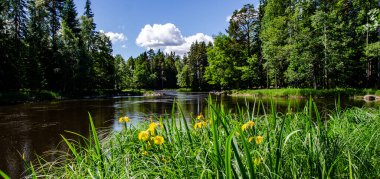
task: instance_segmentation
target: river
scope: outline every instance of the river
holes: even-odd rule
[[[50,151],[59,149],[63,149],[61,134],[71,136],[64,130],[73,131],[84,135],[88,135],[89,125],[88,112],[92,115],[97,128],[119,130],[123,127],[118,122],[118,118],[122,116],[127,116],[131,118],[132,123],[137,123],[142,120],[146,120],[152,115],[160,116],[171,111],[174,101],[178,102],[187,117],[191,114],[197,115],[206,109],[208,93],[181,93],[173,91],[164,91],[165,96],[154,97],[132,96],[118,97],[107,99],[87,99],[58,101],[34,103],[22,104],[6,106],[0,106],[0,169],[5,172],[13,178],[19,178],[23,176],[24,168],[24,163],[22,159],[22,154],[24,154],[26,160],[36,160],[36,155],[44,155],[48,156],[46,160],[55,160],[53,155],[46,155]],[[256,99],[252,97],[242,97],[220,96],[212,95],[214,100],[221,101],[225,107],[232,110],[236,110],[236,105],[243,106],[247,103],[252,107]],[[273,100],[279,112],[285,112],[289,102],[294,109],[302,109],[307,99],[297,98],[288,99],[282,98],[277,98]],[[380,105],[377,103],[366,103],[360,100],[342,99],[342,106],[346,107],[359,106],[357,107],[368,106],[372,107]],[[335,99],[316,99],[317,104],[322,111],[335,110]],[[270,106],[270,99],[262,99],[265,109]]]

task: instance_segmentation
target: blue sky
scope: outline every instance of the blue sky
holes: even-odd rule
[[[113,44],[114,54],[120,54],[125,58],[134,57],[149,48],[157,49],[161,49],[165,51],[175,51],[179,54],[184,53],[192,41],[212,41],[212,36],[224,31],[228,26],[227,17],[231,15],[233,11],[240,8],[245,4],[252,3],[257,9],[258,0],[92,0],[92,9],[95,15],[95,22],[97,25],[97,30],[102,30],[113,39]],[[79,16],[83,14],[85,0],[75,0]]]

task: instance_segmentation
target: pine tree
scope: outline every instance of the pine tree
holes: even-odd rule
[[[27,65],[25,70],[26,74],[27,83],[27,87],[33,89],[39,89],[45,87],[46,83],[45,76],[45,68],[50,58],[48,55],[49,33],[49,29],[47,21],[47,15],[45,7],[42,0],[33,1],[35,0],[29,0],[28,2],[29,22],[28,20],[27,31],[26,43],[28,46],[28,54],[27,59],[25,59]]]
[[[93,17],[94,19],[94,14],[93,14],[91,6],[91,2],[90,0],[86,0],[85,6],[84,17],[85,15],[88,19],[92,19],[91,26],[92,31],[94,31],[96,28],[96,24],[94,22]]]
[[[12,48],[10,45],[12,41],[11,40],[11,35],[10,28],[11,26],[10,21],[11,23],[10,16],[10,2],[7,0],[0,0],[0,60],[0,90],[5,90],[9,89],[14,88],[13,84],[16,80],[17,82],[15,71],[15,67],[16,69],[14,62],[11,57],[12,57]]]
[[[72,30],[74,34],[78,35],[80,29],[79,28],[79,22],[77,18],[77,14],[75,5],[73,0],[66,0],[63,7],[62,16],[62,20],[66,22],[67,27],[71,29]]]
[[[10,50],[10,54],[9,58],[13,72],[12,71],[13,75],[16,80],[12,82],[14,88],[24,87],[23,86],[26,81],[25,76],[25,67],[24,60],[26,56],[26,49],[23,43],[23,41],[26,35],[26,23],[27,19],[26,8],[26,4],[24,0],[13,0],[9,2],[11,6],[9,14],[11,18],[12,22],[11,31],[12,31],[11,35],[12,41],[11,43],[12,47]]]
[[[47,5],[49,14],[50,22],[50,32],[52,39],[52,43],[51,41],[53,51],[56,52],[54,51],[58,50],[58,32],[60,28],[60,19],[61,13],[60,13],[63,7],[63,4],[64,0],[48,0]]]

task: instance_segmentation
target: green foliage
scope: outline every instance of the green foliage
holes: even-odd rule
[[[17,91],[0,92],[0,104],[5,105],[14,104],[19,102],[32,101],[41,101],[52,100],[61,99],[61,95],[58,93],[46,90],[37,91],[33,91],[26,89],[21,89]]]
[[[314,102],[310,99],[303,111],[293,111],[289,106],[287,114],[283,114],[275,112],[275,104],[272,102],[272,110],[269,114],[255,115],[263,106],[259,103],[252,109],[245,110],[241,109],[236,113],[230,113],[221,105],[215,104],[209,100],[208,112],[205,116],[201,115],[186,120],[180,109],[178,114],[175,113],[175,105],[170,116],[154,118],[148,128],[148,122],[143,122],[137,125],[125,125],[122,131],[102,132],[96,131],[91,118],[90,137],[86,138],[73,132],[69,133],[78,135],[82,141],[74,141],[63,138],[70,151],[59,153],[63,155],[57,161],[43,163],[35,167],[31,177],[43,174],[45,177],[84,178],[88,177],[111,178],[127,177],[132,178],[182,178],[186,177],[199,178],[292,178],[375,178],[380,174],[378,158],[380,154],[378,137],[380,126],[378,109],[354,108],[321,115]],[[165,141],[160,146],[148,137],[162,136]],[[147,127],[149,131],[147,141],[137,136],[142,132],[146,131]],[[155,127],[151,129],[153,122]]]
[[[233,55],[229,54],[230,44],[230,40],[228,36],[221,34],[216,36],[214,40],[214,46],[209,48],[207,52],[208,57],[209,65],[206,69],[205,74],[205,79],[212,85],[218,86],[222,88],[227,88],[232,86],[235,84],[236,74],[236,70],[234,67]]]
[[[175,53],[165,54],[159,50],[156,53],[154,50],[150,50],[141,54],[137,58],[130,57],[127,62],[125,70],[122,72],[129,74],[124,81],[128,81],[127,86],[128,88],[147,89],[169,89],[177,87],[177,70],[181,70],[176,66],[181,65],[179,61],[179,56],[176,56]]]
[[[97,89],[121,89],[127,86],[124,81],[125,77],[121,75],[126,68],[124,60],[119,57],[116,61],[112,54],[112,46],[108,37],[103,33],[96,32],[89,0],[86,4],[86,15],[81,17],[79,23],[74,1],[70,0],[47,1],[39,0],[29,0],[26,5],[25,0],[18,0],[11,3],[7,3],[1,0],[0,9],[1,16],[0,21],[0,45],[3,53],[1,53],[0,76],[0,91],[9,91],[21,89],[29,89],[33,91],[39,91],[44,89],[58,91],[66,95],[82,94],[84,90],[88,92]],[[5,24],[5,22],[14,22],[11,24]]]
[[[337,96],[352,97],[361,97],[365,95],[370,94],[380,95],[380,90],[374,89],[359,89],[347,88],[325,89],[320,89],[300,88],[284,88],[280,89],[268,89],[246,90],[233,90],[225,91],[223,92],[233,96],[241,96],[252,95],[264,97],[310,97],[308,96],[316,97],[320,97],[324,98],[327,97],[336,98]]]
[[[194,91],[287,87],[323,89],[336,88],[376,88],[380,86],[379,23],[379,8],[377,2],[362,0],[333,1],[323,0],[317,2],[311,1],[277,0],[261,0],[257,9],[248,4],[233,12],[226,33],[214,36],[214,44],[202,42],[194,42],[187,53],[181,57],[173,53],[150,50],[126,61],[120,56],[113,57],[111,40],[102,32],[97,32],[90,0],[86,0],[83,15],[79,17],[73,0],[15,0],[9,1],[1,0],[0,5],[0,59],[0,91],[7,91],[23,89],[58,91],[65,94],[74,95],[104,89],[117,90],[128,88],[161,89],[190,88]]]

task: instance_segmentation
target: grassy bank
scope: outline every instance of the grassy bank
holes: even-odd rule
[[[270,112],[266,111],[266,115],[255,115],[265,108],[259,103],[245,112],[241,110],[236,114],[229,113],[221,106],[209,104],[208,114],[191,117],[191,120],[185,120],[181,112],[176,114],[172,112],[171,117],[155,118],[151,123],[143,122],[136,126],[128,125],[129,118],[120,118],[121,123],[127,124],[122,131],[98,134],[91,120],[91,127],[90,138],[83,137],[83,141],[79,142],[63,138],[69,150],[59,152],[60,157],[54,162],[45,162],[41,160],[30,169],[31,177],[36,176],[54,178],[147,178],[157,177],[164,178],[331,178],[376,178],[380,177],[380,111],[376,109],[363,109],[355,108],[344,111],[337,110],[327,115],[320,115],[314,103],[310,101],[302,112],[293,112],[290,107],[287,114],[276,113],[274,106]]]
[[[116,96],[132,96],[153,95],[154,91],[147,90],[141,89],[127,89],[123,90],[105,89],[95,89],[83,91],[76,91],[68,93],[60,93],[47,90],[42,90],[38,91],[32,90],[25,89],[21,90],[15,91],[10,91],[0,92],[0,105],[17,104],[17,103],[32,102],[47,101],[63,99],[71,99],[94,98],[104,98]]]
[[[339,95],[342,96],[350,97],[359,96],[363,96],[367,94],[371,94],[380,95],[380,90],[372,89],[354,89],[350,88],[342,89],[344,88],[330,89],[312,89],[304,88],[306,89],[292,88],[284,88],[280,89],[269,89],[247,90],[235,90],[225,91],[224,93],[228,94],[232,96],[252,96],[252,95],[264,97],[266,96],[271,97],[307,97],[311,96],[316,97],[335,97]]]
[[[180,88],[175,91],[179,92],[192,92],[192,89],[190,88]]]
[[[58,93],[52,91],[44,90],[38,91],[24,90],[20,90],[18,91],[14,91],[0,92],[0,105],[3,104],[11,104],[23,102],[32,101],[45,101],[52,100],[61,99],[61,95]]]

